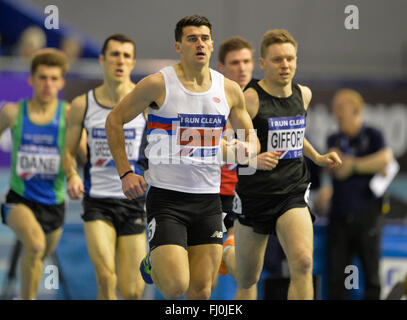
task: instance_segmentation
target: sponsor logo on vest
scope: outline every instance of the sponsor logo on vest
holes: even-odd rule
[[[212,234],[211,238],[223,238],[223,232],[221,231],[216,231]]]

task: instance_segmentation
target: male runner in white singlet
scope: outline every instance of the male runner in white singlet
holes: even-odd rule
[[[120,180],[108,146],[105,130],[105,122],[108,115],[121,99],[135,87],[130,77],[131,72],[135,65],[135,42],[123,34],[114,34],[105,40],[100,58],[100,62],[104,69],[104,81],[102,85],[74,99],[67,132],[64,159],[64,168],[68,181],[68,195],[74,199],[81,198],[84,192],[83,207],[83,220],[88,251],[95,268],[98,288],[98,299],[117,299],[116,290],[117,284],[123,299],[136,299],[141,298],[145,286],[137,267],[146,253],[144,198],[128,200],[122,191]],[[132,169],[139,174],[143,175],[143,139],[146,122],[143,113],[125,125],[126,150]],[[84,185],[76,170],[75,157],[78,143],[83,127],[87,133],[88,159],[84,174]]]
[[[141,80],[133,91],[123,99],[116,109],[110,114],[106,123],[106,130],[110,148],[122,179],[123,191],[130,200],[147,192],[146,182],[150,185],[146,200],[149,232],[150,255],[144,260],[141,269],[147,282],[151,282],[150,274],[156,286],[167,299],[175,299],[185,295],[189,299],[209,299],[214,281],[220,265],[222,250],[222,232],[221,209],[219,194],[221,160],[219,156],[224,146],[222,136],[228,116],[234,129],[245,129],[246,141],[253,140],[247,147],[255,154],[257,146],[257,138],[249,139],[249,131],[253,126],[246,111],[243,94],[238,84],[225,78],[219,73],[209,68],[209,63],[213,47],[211,32],[211,25],[207,18],[195,15],[183,18],[177,24],[175,31],[175,47],[181,58],[180,63],[163,69],[159,72]],[[149,144],[145,152],[149,160],[149,169],[146,173],[146,180],[141,176],[132,172],[125,153],[123,125],[141,113],[150,105],[147,130]]]

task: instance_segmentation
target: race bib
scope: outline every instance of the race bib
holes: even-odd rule
[[[179,149],[179,155],[183,156],[203,158],[211,158],[216,156],[218,152],[223,130],[226,122],[224,115],[211,115],[189,114],[178,114],[178,120],[176,144]]]
[[[50,147],[34,145],[20,145],[19,149],[17,153],[17,159],[16,172],[19,177],[24,180],[28,180],[37,175],[41,175],[43,179],[48,178],[52,180],[59,173],[60,161],[61,161],[58,147]]]
[[[295,116],[289,117],[268,118],[268,135],[267,150],[268,152],[275,151],[281,152],[280,159],[293,159],[302,157],[303,145],[306,123],[305,116]]]
[[[107,138],[106,133],[104,128],[92,128],[91,137],[92,135],[92,140],[90,148],[91,154],[91,159],[92,165],[100,167],[113,167],[115,166],[113,158],[109,147]],[[127,155],[129,160],[133,160],[137,158],[135,146],[136,129],[132,128],[128,129],[124,129],[125,141],[125,146]]]

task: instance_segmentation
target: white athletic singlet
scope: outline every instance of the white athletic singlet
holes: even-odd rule
[[[88,160],[85,169],[85,193],[91,197],[100,198],[112,198],[125,199],[126,197],[122,191],[122,185],[109,147],[105,130],[105,122],[108,115],[112,109],[100,105],[95,98],[94,90],[87,92],[87,108],[84,120],[84,127],[87,133]],[[143,113],[130,122],[124,125],[125,143],[127,155],[131,166],[135,173],[142,174],[142,172],[138,162],[140,158],[140,149],[142,138],[146,123]]]
[[[146,149],[146,155],[149,160],[149,168],[145,175],[146,181],[152,186],[160,188],[190,193],[219,193],[220,185],[220,169],[222,157],[221,141],[230,109],[227,102],[224,87],[224,76],[218,72],[210,69],[212,84],[208,91],[199,93],[188,91],[179,80],[173,67],[169,66],[160,70],[164,77],[166,92],[165,101],[159,110],[149,109],[147,132],[148,145]]]

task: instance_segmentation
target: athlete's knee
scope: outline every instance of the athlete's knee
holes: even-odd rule
[[[125,300],[137,300],[141,299],[143,293],[144,287],[144,283],[142,279],[140,282],[126,282],[124,279],[120,282],[119,280],[120,292],[122,296]]]
[[[157,278],[159,277],[153,277],[154,281],[157,282],[156,284],[166,299],[177,299],[182,297],[186,292],[189,286],[189,278],[182,275],[173,274],[170,278],[162,279]]]
[[[96,269],[98,284],[103,290],[114,288],[116,287],[117,279],[115,272],[107,269],[100,270]]]
[[[212,287],[211,283],[207,283],[209,284],[204,284],[197,286],[191,286],[188,290],[188,299],[195,300],[207,300],[210,298],[211,294]]]
[[[28,243],[25,244],[24,249],[25,253],[25,257],[31,260],[42,259],[45,253],[46,246],[44,241],[39,240],[35,240],[35,241]]]
[[[259,279],[257,278],[249,278],[251,279],[247,279],[244,281],[239,282],[239,286],[244,289],[249,289],[254,285],[256,285]]]
[[[209,299],[211,295],[211,289],[209,288],[204,289],[199,291],[193,291],[189,293],[188,294],[188,298],[192,300],[209,300]]]
[[[138,300],[142,298],[143,290],[139,288],[135,287],[130,287],[132,288],[127,287],[126,288],[122,288],[120,291],[123,298],[123,299],[128,300]]]
[[[168,299],[178,299],[182,297],[186,292],[188,288],[188,285],[184,283],[177,283],[173,282],[165,287],[162,293]]]
[[[244,274],[246,275],[241,274],[237,274],[237,280],[239,287],[243,288],[244,289],[248,289],[250,288],[258,282],[259,280],[260,275],[254,274],[255,273],[252,273],[248,274]]]
[[[304,275],[308,274],[312,272],[312,265],[313,263],[312,256],[309,254],[302,253],[295,258],[292,264],[293,268],[292,273],[299,275]]]

